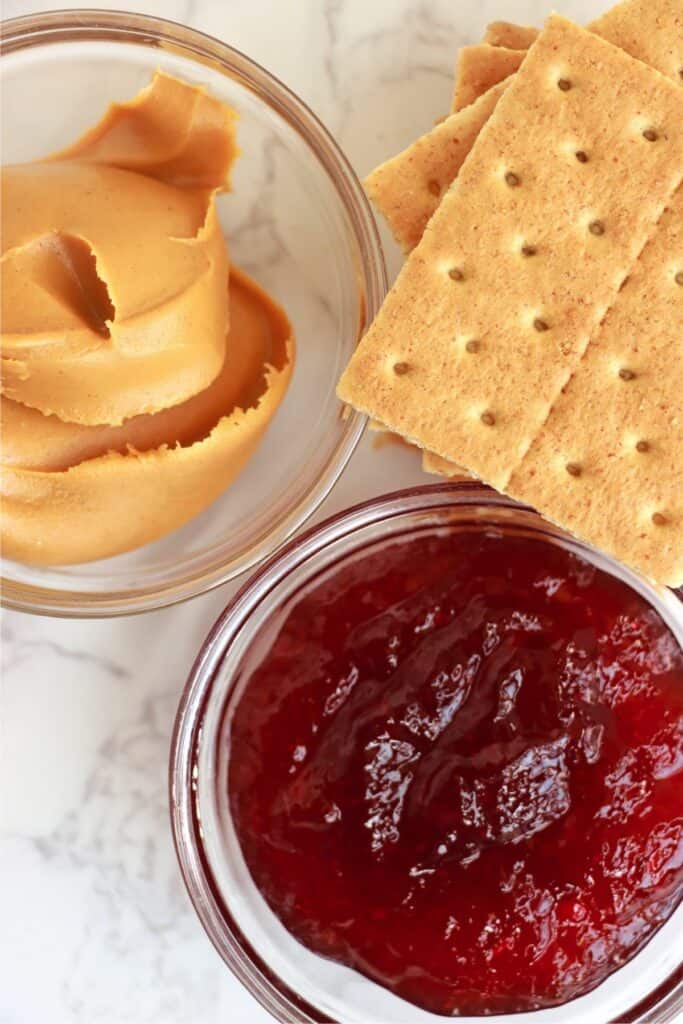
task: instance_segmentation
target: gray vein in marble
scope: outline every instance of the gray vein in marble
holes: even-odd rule
[[[327,35],[328,48],[324,58],[323,65],[330,84],[333,98],[340,98],[340,73],[337,68],[337,62],[334,57],[338,46],[339,36],[337,25],[338,18],[343,9],[343,0],[325,0],[323,7],[323,14]]]
[[[55,640],[45,638],[29,639],[17,637],[13,628],[7,621],[7,617],[3,616],[0,632],[2,647],[0,655],[0,671],[6,675],[15,670],[25,662],[41,652],[48,652],[59,658],[91,664],[110,677],[121,680],[130,679],[130,673],[124,666],[105,656],[91,652],[69,648]]]
[[[240,264],[249,270],[276,265],[287,251],[286,244],[279,234],[276,222],[271,212],[273,203],[266,197],[274,187],[277,179],[276,170],[276,153],[281,144],[275,137],[264,139],[261,148],[261,161],[264,171],[264,178],[262,187],[254,200],[249,206],[247,214],[236,228],[229,232],[229,244],[249,252],[249,258],[242,257]],[[258,236],[260,245],[254,246],[255,236]],[[253,152],[250,157],[254,159]]]
[[[178,956],[195,923],[176,868],[174,852],[169,842],[166,773],[168,740],[178,698],[175,692],[143,700],[135,715],[118,727],[102,746],[78,807],[68,814],[49,837],[32,840],[33,848],[48,862],[63,869],[71,867],[87,878],[91,910],[62,985],[63,1003],[76,1020],[87,1010],[89,1024],[110,1019],[104,996],[92,988],[98,976],[100,958],[105,955],[117,973],[126,972],[141,956],[154,982],[147,999],[153,1012],[149,1016],[121,1019],[158,1020],[173,1024],[188,1021],[177,997],[187,989],[193,992],[197,1012],[209,1011],[211,1001],[204,984],[188,976],[179,981],[174,973],[179,970]],[[138,951],[138,933],[154,936],[154,942]],[[86,1004],[82,992],[91,992]]]

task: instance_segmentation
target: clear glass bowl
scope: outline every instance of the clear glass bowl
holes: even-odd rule
[[[89,10],[29,16],[4,22],[0,67],[2,91],[2,155],[5,163],[33,160],[65,144],[98,119],[111,101],[132,98],[158,68],[207,86],[211,92],[239,111],[238,141],[242,152],[235,169],[232,193],[219,198],[219,212],[233,259],[281,302],[293,323],[297,341],[297,361],[290,389],[254,458],[227,492],[190,524],[157,542],[123,556],[78,566],[42,569],[3,560],[2,596],[5,606],[54,615],[97,616],[129,613],[175,603],[238,576],[271,553],[304,522],[325,497],[348,461],[364,429],[365,418],[344,408],[335,396],[335,385],[361,334],[374,316],[387,289],[384,262],[374,220],[357,177],[329,134],[304,103],[262,68],[224,43],[171,22],[139,15]]]
[[[256,998],[281,1022],[337,1022],[343,1024],[431,1024],[452,1019],[436,1016],[403,1001],[362,976],[305,949],[282,926],[255,887],[241,853],[225,797],[230,715],[240,696],[250,646],[259,629],[311,579],[352,552],[433,531],[470,531],[494,528],[509,534],[532,536],[574,552],[629,584],[656,608],[683,648],[683,605],[670,590],[653,586],[631,571],[549,525],[533,511],[476,484],[463,483],[415,488],[370,501],[332,518],[292,542],[258,571],[230,603],[208,636],[192,670],[179,707],[172,746],[170,770],[170,804],[175,843],[183,877],[198,915],[220,955]],[[516,1024],[560,1024],[674,1020],[683,1007],[683,904],[632,960],[590,993],[561,1007],[514,1015]],[[510,1017],[487,1017],[493,1023]]]

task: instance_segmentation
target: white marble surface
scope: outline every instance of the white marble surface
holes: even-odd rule
[[[225,588],[186,605],[139,618],[85,623],[49,620],[5,613],[2,626],[2,675],[0,681],[0,756],[2,844],[0,848],[0,1024],[257,1024],[271,1019],[234,980],[202,933],[179,878],[170,838],[166,788],[168,744],[177,700],[197,648],[229,595]],[[447,109],[455,48],[480,37],[487,21],[498,17],[537,24],[553,5],[582,22],[592,19],[607,5],[600,0],[378,0],[136,0],[136,9],[187,23],[228,41],[272,70],[308,102],[332,130],[360,174],[404,146]],[[393,445],[377,448],[368,436],[318,518],[375,493],[424,480],[416,456]],[[4,18],[56,6],[48,1],[3,0]],[[395,248],[387,243],[390,272],[399,265]],[[125,9],[129,3],[109,0],[109,7]]]

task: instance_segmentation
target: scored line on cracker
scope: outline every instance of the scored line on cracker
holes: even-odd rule
[[[507,489],[512,496],[532,503],[541,513],[618,558],[639,566],[647,575],[674,586],[683,582],[683,290],[675,279],[683,262],[683,187],[678,192],[567,385],[554,404],[545,423],[512,476]],[[448,474],[457,474],[455,465]]]

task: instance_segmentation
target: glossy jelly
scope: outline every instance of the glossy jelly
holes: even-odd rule
[[[435,532],[357,552],[300,590],[254,638],[251,661],[230,726],[230,760],[225,792],[244,857],[257,887],[288,930],[308,948],[356,969],[405,999],[439,1015],[502,1013],[557,1005],[589,990],[636,953],[674,909],[683,894],[683,656],[676,640],[651,606],[625,584],[564,549],[528,537],[478,531],[467,533]]]

